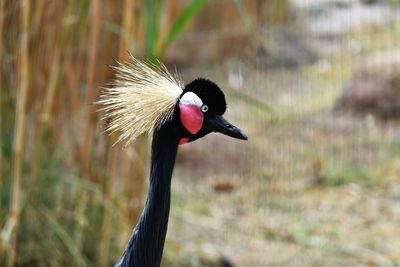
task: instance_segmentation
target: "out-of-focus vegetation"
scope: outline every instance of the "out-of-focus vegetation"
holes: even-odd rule
[[[0,101],[1,117],[0,190],[1,266],[109,266],[119,257],[141,209],[147,177],[147,146],[144,138],[133,148],[112,147],[113,136],[108,137],[103,134],[103,124],[98,121],[96,108],[93,104],[99,92],[99,87],[105,85],[113,76],[108,66],[115,64],[115,60],[125,60],[129,52],[139,57],[162,58],[169,45],[203,6],[206,0],[187,1],[184,5],[174,1],[111,1],[105,0],[63,1],[31,0],[11,1],[1,0],[0,5],[0,42],[1,82]]]
[[[356,115],[334,111],[334,106],[346,90],[363,91],[364,83],[354,83],[361,87],[351,89],[353,81],[363,77],[360,73],[378,58],[380,63],[370,70],[375,73],[362,81],[373,79],[386,85],[373,89],[377,97],[369,97],[366,104],[373,108],[392,86],[398,89],[399,68],[392,68],[391,76],[382,71],[400,60],[398,45],[399,9],[389,1],[372,1],[368,3],[356,0],[292,0],[293,23],[276,27],[269,26],[257,31],[257,37],[266,41],[259,47],[257,61],[231,59],[222,67],[215,67],[208,71],[200,67],[190,72],[200,73],[219,81],[224,81],[223,87],[248,94],[269,105],[274,112],[273,120],[254,106],[228,94],[228,115],[246,130],[250,138],[247,144],[239,144],[216,136],[182,148],[183,155],[178,170],[183,173],[175,179],[174,195],[191,202],[178,201],[172,211],[170,232],[192,234],[191,240],[175,236],[182,249],[199,244],[197,250],[208,250],[210,246],[242,266],[398,266],[400,259],[399,205],[399,136],[398,117],[393,113],[390,120],[383,120],[370,110]],[[294,61],[307,55],[307,48],[317,54],[312,60]],[[398,103],[396,93],[382,108]],[[205,161],[208,168],[199,167],[195,173],[197,161]],[[210,145],[215,152],[209,161]],[[281,59],[272,61],[275,55]],[[194,178],[188,182],[187,176]]]

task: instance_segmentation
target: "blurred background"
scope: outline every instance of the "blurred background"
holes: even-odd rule
[[[107,136],[94,104],[102,87],[115,77],[110,66],[127,59],[130,53],[140,58],[160,58],[171,70],[178,69],[186,82],[200,76],[214,80],[224,89],[228,104],[226,117],[249,135],[249,142],[242,142],[214,134],[192,144],[181,146],[172,183],[172,203],[169,227],[162,266],[199,267],[250,266],[400,266],[400,98],[400,0],[147,0],[87,0],[77,1],[31,0],[0,0],[0,266],[112,266],[120,256],[141,211],[146,196],[149,158],[148,137],[144,136],[125,149],[120,145],[112,146],[116,136]]]

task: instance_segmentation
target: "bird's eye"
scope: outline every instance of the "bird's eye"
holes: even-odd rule
[[[207,105],[203,105],[201,108],[201,110],[203,113],[207,112],[209,108],[208,107]]]

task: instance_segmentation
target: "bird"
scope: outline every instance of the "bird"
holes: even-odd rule
[[[178,73],[171,74],[165,66],[160,62],[140,60],[131,55],[125,63],[118,62],[113,68],[116,73],[116,78],[101,93],[98,102],[101,106],[102,118],[108,121],[106,131],[110,133],[118,132],[117,142],[123,142],[127,145],[135,140],[139,135],[147,133],[152,135],[151,148],[150,173],[148,192],[144,208],[133,231],[120,259],[114,266],[119,267],[160,267],[167,230],[170,208],[171,192],[171,181],[175,162],[179,145],[187,144],[214,132],[218,132],[237,139],[245,140],[249,139],[240,129],[230,123],[222,116],[225,112],[227,107],[224,94],[217,84],[205,78],[197,78],[186,85]]]

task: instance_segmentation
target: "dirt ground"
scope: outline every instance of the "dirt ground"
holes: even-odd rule
[[[225,116],[245,131],[250,138],[246,143],[215,134],[209,136],[202,142],[181,146],[173,184],[173,195],[166,253],[169,258],[180,257],[193,266],[203,266],[198,254],[222,254],[236,266],[400,266],[400,129],[396,121],[381,122],[371,116],[354,117],[333,112],[332,108],[346,81],[368,57],[395,49],[400,40],[400,17],[371,24],[328,34],[334,49],[328,45],[323,30],[313,31],[312,25],[322,18],[301,1],[297,1],[300,22],[305,32],[305,43],[318,54],[318,59],[312,63],[292,68],[265,68],[261,65],[232,58],[217,66],[189,68],[184,74],[186,81],[196,76],[204,76],[219,82],[227,94],[228,109]],[[261,31],[262,38],[272,38],[271,32]],[[238,94],[250,95],[252,100],[243,100]]]

